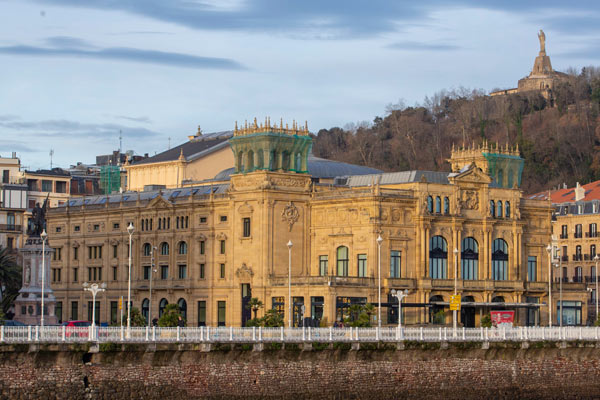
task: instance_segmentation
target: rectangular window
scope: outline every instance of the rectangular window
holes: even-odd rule
[[[71,314],[70,319],[73,320],[78,320],[78,303],[77,301],[73,301],[71,304]]]
[[[62,323],[62,301],[58,301],[56,304],[55,309],[55,314],[59,323]]]
[[[73,282],[77,282],[78,280],[78,268],[73,268]]]
[[[205,264],[200,264],[200,269],[199,273],[200,275],[200,279],[205,279]]]
[[[562,225],[561,228],[561,234],[560,238],[563,239],[569,238],[568,237],[568,230],[567,225]]]
[[[118,256],[118,245],[114,245],[112,246],[113,250],[113,258],[117,258]]]
[[[144,266],[143,269],[143,279],[145,280],[149,280],[150,278],[150,272],[151,266]]]
[[[219,301],[217,302],[218,314],[218,326],[226,326],[226,302],[224,301]]]
[[[164,265],[162,266],[161,267],[161,279],[164,280],[168,279],[168,266]]]
[[[61,233],[62,229],[61,227],[56,227],[55,230],[56,233]]]
[[[93,301],[88,301],[88,321],[92,321],[93,317],[95,319],[95,323],[98,324],[100,323],[100,301],[96,301],[95,304],[95,315],[93,315]]]
[[[203,255],[205,254],[205,241],[200,241],[200,254]]]
[[[187,266],[185,265],[179,265],[178,268],[178,275],[179,279],[186,279],[187,277]]]
[[[225,264],[220,264],[220,277],[221,279],[225,279]]]
[[[118,230],[120,228],[120,224],[118,223],[113,223],[113,230]]]
[[[323,255],[319,256],[319,275],[322,276],[327,276],[328,264],[328,256],[326,255]]]
[[[358,270],[358,277],[366,277],[367,271],[367,255],[365,254],[358,254],[357,260]]]
[[[390,278],[400,278],[401,272],[401,252],[397,250],[392,250],[390,254]]]
[[[198,301],[198,326],[206,326],[206,301]]]
[[[250,237],[251,233],[251,231],[250,218],[246,217],[248,218],[243,218],[243,237]]]
[[[207,223],[207,217],[200,217],[200,223]]]
[[[220,254],[225,254],[226,248],[225,240],[220,240]]]
[[[53,185],[51,180],[42,180],[42,192],[52,192]]]
[[[580,224],[576,224],[575,227],[575,238],[582,238],[582,225]]]
[[[93,226],[93,230],[95,231],[99,231],[100,229],[100,225],[98,224],[94,224]]]
[[[73,249],[73,260],[78,260],[78,249],[79,248],[75,247]]]
[[[9,178],[10,170],[3,170],[2,183],[9,183]]]
[[[79,225],[75,225],[74,228],[74,232],[78,232],[80,231],[80,227]]]
[[[221,216],[220,217],[220,222],[226,222],[227,220],[227,216],[223,215]]]
[[[113,325],[117,324],[118,320],[118,302],[116,301],[111,301],[110,304],[110,323]]]
[[[537,281],[536,277],[537,265],[537,257],[535,256],[529,256],[528,259],[528,269],[527,271],[528,281],[533,282]]]
[[[285,313],[285,297],[272,297],[272,309],[276,311],[283,317]]]
[[[116,281],[117,279],[117,267],[115,266],[112,267],[113,276],[113,280]]]

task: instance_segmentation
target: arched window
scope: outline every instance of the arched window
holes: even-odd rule
[[[143,246],[143,255],[146,256],[150,256],[151,254],[151,244],[149,243],[145,243]]]
[[[582,249],[581,245],[577,245],[576,247],[576,251],[575,258],[577,261],[581,261],[582,259]]]
[[[503,170],[498,170],[498,175],[497,173],[498,178],[497,180],[497,184],[499,187],[503,187]]]
[[[244,172],[243,156],[243,152],[239,151],[237,155],[237,172],[239,173]]]
[[[179,244],[178,252],[180,255],[184,255],[187,254],[187,244],[185,241],[181,241]]]
[[[435,211],[438,214],[442,213],[441,212],[441,198],[438,196],[436,196]]]
[[[146,323],[148,323],[149,315],[149,301],[146,297],[142,302],[141,311],[143,316],[146,320]]]
[[[168,305],[168,301],[164,298],[160,300],[159,305],[159,318],[161,317],[164,311],[164,308]]]
[[[282,154],[282,164],[281,169],[285,170],[283,171],[288,171],[290,167],[290,155],[288,151],[284,151]]]
[[[447,243],[444,237],[440,236],[433,236],[430,241],[429,261],[429,265],[430,277],[433,279],[447,279]]]
[[[472,237],[467,237],[462,240],[461,266],[462,276],[462,280],[478,280],[478,244],[476,240]]]
[[[495,202],[492,200],[490,200],[490,216],[493,218],[495,218]]]
[[[160,254],[163,255],[169,255],[169,246],[167,242],[162,242],[160,246]]]
[[[577,266],[575,269],[574,283],[575,282],[581,282],[583,281],[582,268],[581,266]]]
[[[301,162],[302,160],[301,153],[296,153],[295,158],[295,171],[298,172],[302,170]]]
[[[494,310],[501,310],[505,308],[506,307],[502,304],[505,303],[505,300],[503,296],[496,296],[492,298],[491,302],[494,303],[501,303],[497,305],[499,306],[492,306],[491,308]]]
[[[596,255],[596,245],[590,245],[590,258],[593,260]]]
[[[503,239],[499,238],[493,241],[492,250],[492,280],[508,280],[508,245]]]
[[[258,149],[260,150],[257,153],[257,159],[258,157],[257,164],[257,169],[264,169],[264,153],[262,149]]]
[[[430,296],[429,303],[434,305],[430,309],[430,319],[431,323],[436,324],[445,324],[445,319],[444,306],[436,303],[443,303],[444,301],[443,296],[439,295]]]
[[[444,214],[449,214],[449,199],[448,197],[444,197]]]
[[[348,261],[349,263],[348,254],[348,248],[345,246],[341,246],[337,248],[337,275],[340,276],[348,276]]]
[[[497,201],[497,216],[498,218],[502,218],[503,212],[503,204],[501,200]]]
[[[248,171],[250,172],[254,170],[254,153],[251,149],[247,154],[247,162],[246,171]]]
[[[509,201],[505,201],[505,218],[510,218],[511,212],[510,206],[510,202]]]
[[[158,218],[158,230],[161,230],[162,228],[162,218]]]
[[[181,298],[180,298],[177,303],[179,307],[179,309],[183,319],[186,320],[187,320],[187,303],[185,299]]]
[[[427,210],[429,213],[433,213],[433,200],[432,196],[428,196],[427,199]]]

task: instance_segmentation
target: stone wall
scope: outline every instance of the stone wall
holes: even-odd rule
[[[132,399],[259,398],[324,398],[396,399],[411,398],[429,399],[532,398],[596,398],[600,396],[600,350],[593,344],[559,348],[553,344],[524,349],[500,343],[484,350],[478,345],[461,344],[442,350],[436,343],[397,350],[358,350],[332,349],[305,351],[294,349],[255,352],[245,348],[229,349],[227,345],[209,352],[193,346],[148,347],[142,346],[123,349],[107,345],[95,354],[84,348],[55,347],[33,348],[26,346],[0,346],[0,398],[21,399]]]

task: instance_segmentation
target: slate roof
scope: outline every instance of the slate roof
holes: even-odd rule
[[[332,178],[342,176],[373,174],[382,173],[378,169],[341,162],[319,158],[309,154],[308,161],[308,171],[311,176],[315,178]],[[234,172],[234,168],[229,168],[220,172],[215,176],[214,180],[228,180],[230,176]]]
[[[366,175],[356,176],[350,176],[347,181],[346,184],[351,187],[356,186],[366,186],[370,185],[374,182],[382,185],[389,184],[394,184],[420,182],[424,176],[428,183],[449,184],[448,178],[449,172],[428,171],[418,170],[413,170],[411,171],[406,171],[386,173]]]
[[[192,140],[153,156],[137,162],[133,164],[134,166],[152,163],[164,162],[177,160],[183,149],[183,155],[188,162],[220,149],[224,147],[228,146],[228,139],[232,137],[234,131],[223,131],[206,134],[196,139]]]

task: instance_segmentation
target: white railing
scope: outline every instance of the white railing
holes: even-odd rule
[[[455,330],[449,327],[407,327],[400,329],[395,327],[373,328],[263,328],[211,327],[172,328],[150,327],[132,327],[128,333],[126,327],[95,327],[35,326],[0,326],[0,343],[66,343],[87,342],[110,343],[185,343],[312,343],[317,342],[326,343],[345,342],[349,343],[414,341],[419,342],[482,342],[515,341],[519,342],[532,341],[600,341],[600,327],[524,327],[502,328],[459,328]]]

